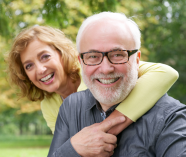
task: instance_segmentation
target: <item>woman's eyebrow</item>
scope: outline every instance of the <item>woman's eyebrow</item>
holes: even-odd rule
[[[23,64],[23,67],[24,65],[29,63],[30,61],[31,60],[27,60],[21,64]]]
[[[43,50],[37,54],[38,59],[43,53],[49,52],[45,50]]]

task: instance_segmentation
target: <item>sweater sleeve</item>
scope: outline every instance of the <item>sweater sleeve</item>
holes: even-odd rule
[[[52,133],[53,134],[54,134],[56,119],[57,121],[57,116],[59,111],[59,107],[60,107],[62,103],[62,99],[60,97],[60,95],[59,95],[55,93],[56,94],[53,94],[51,98],[45,98],[45,99],[41,101],[41,109],[43,116],[47,123],[47,126],[51,129]]]
[[[136,85],[127,98],[122,102],[119,105],[116,109],[123,114],[129,118],[134,122],[143,115],[150,109],[154,106],[154,105],[170,88],[175,82],[178,78],[178,72],[169,66],[164,64],[158,63],[154,63],[144,62],[140,61],[139,74],[139,78],[136,84]]]

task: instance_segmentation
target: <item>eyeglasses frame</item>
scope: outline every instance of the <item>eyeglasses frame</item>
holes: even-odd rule
[[[105,52],[93,51],[80,53],[80,58],[84,61],[82,62],[86,65],[93,66],[101,64],[103,60],[104,56],[107,56],[107,60],[108,59],[110,63],[115,64],[124,64],[128,62],[129,61],[129,57],[135,53],[138,52],[138,49],[130,50],[122,50],[118,49],[120,50],[116,49],[118,50],[113,50]],[[109,52],[114,52],[115,51],[127,51],[128,55],[128,60],[126,62],[120,63],[112,63],[109,58],[108,55]],[[101,62],[98,64],[92,64],[90,65],[85,63],[83,57],[83,55],[89,53],[93,53],[91,52],[102,53],[102,57],[103,55]]]

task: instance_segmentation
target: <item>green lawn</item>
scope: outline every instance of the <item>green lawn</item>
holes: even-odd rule
[[[47,148],[0,148],[0,157],[47,157],[48,152],[49,148],[49,147]]]
[[[50,145],[52,139],[52,135],[48,136],[0,136],[0,157],[46,157],[48,153]]]
[[[43,135],[33,136],[33,135],[31,136],[0,136],[0,148],[13,148],[32,147],[32,148],[35,147],[49,147],[51,143],[52,137],[52,135],[47,135],[49,136]]]

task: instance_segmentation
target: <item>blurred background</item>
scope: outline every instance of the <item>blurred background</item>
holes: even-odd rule
[[[48,128],[40,110],[40,102],[30,102],[26,99],[18,99],[19,97],[16,93],[20,91],[7,83],[7,76],[4,70],[6,67],[4,60],[4,56],[10,49],[13,40],[18,33],[23,29],[29,26],[36,25],[48,25],[60,29],[75,43],[76,34],[82,22],[87,16],[104,11],[108,11],[121,12],[132,18],[140,27],[142,35],[142,45],[141,49],[142,53],[142,60],[147,61],[164,63],[169,65],[176,69],[179,73],[179,78],[169,91],[168,94],[186,104],[186,8],[186,0],[126,0],[0,0],[0,157],[43,157],[47,156],[48,151],[52,137],[51,131]]]

